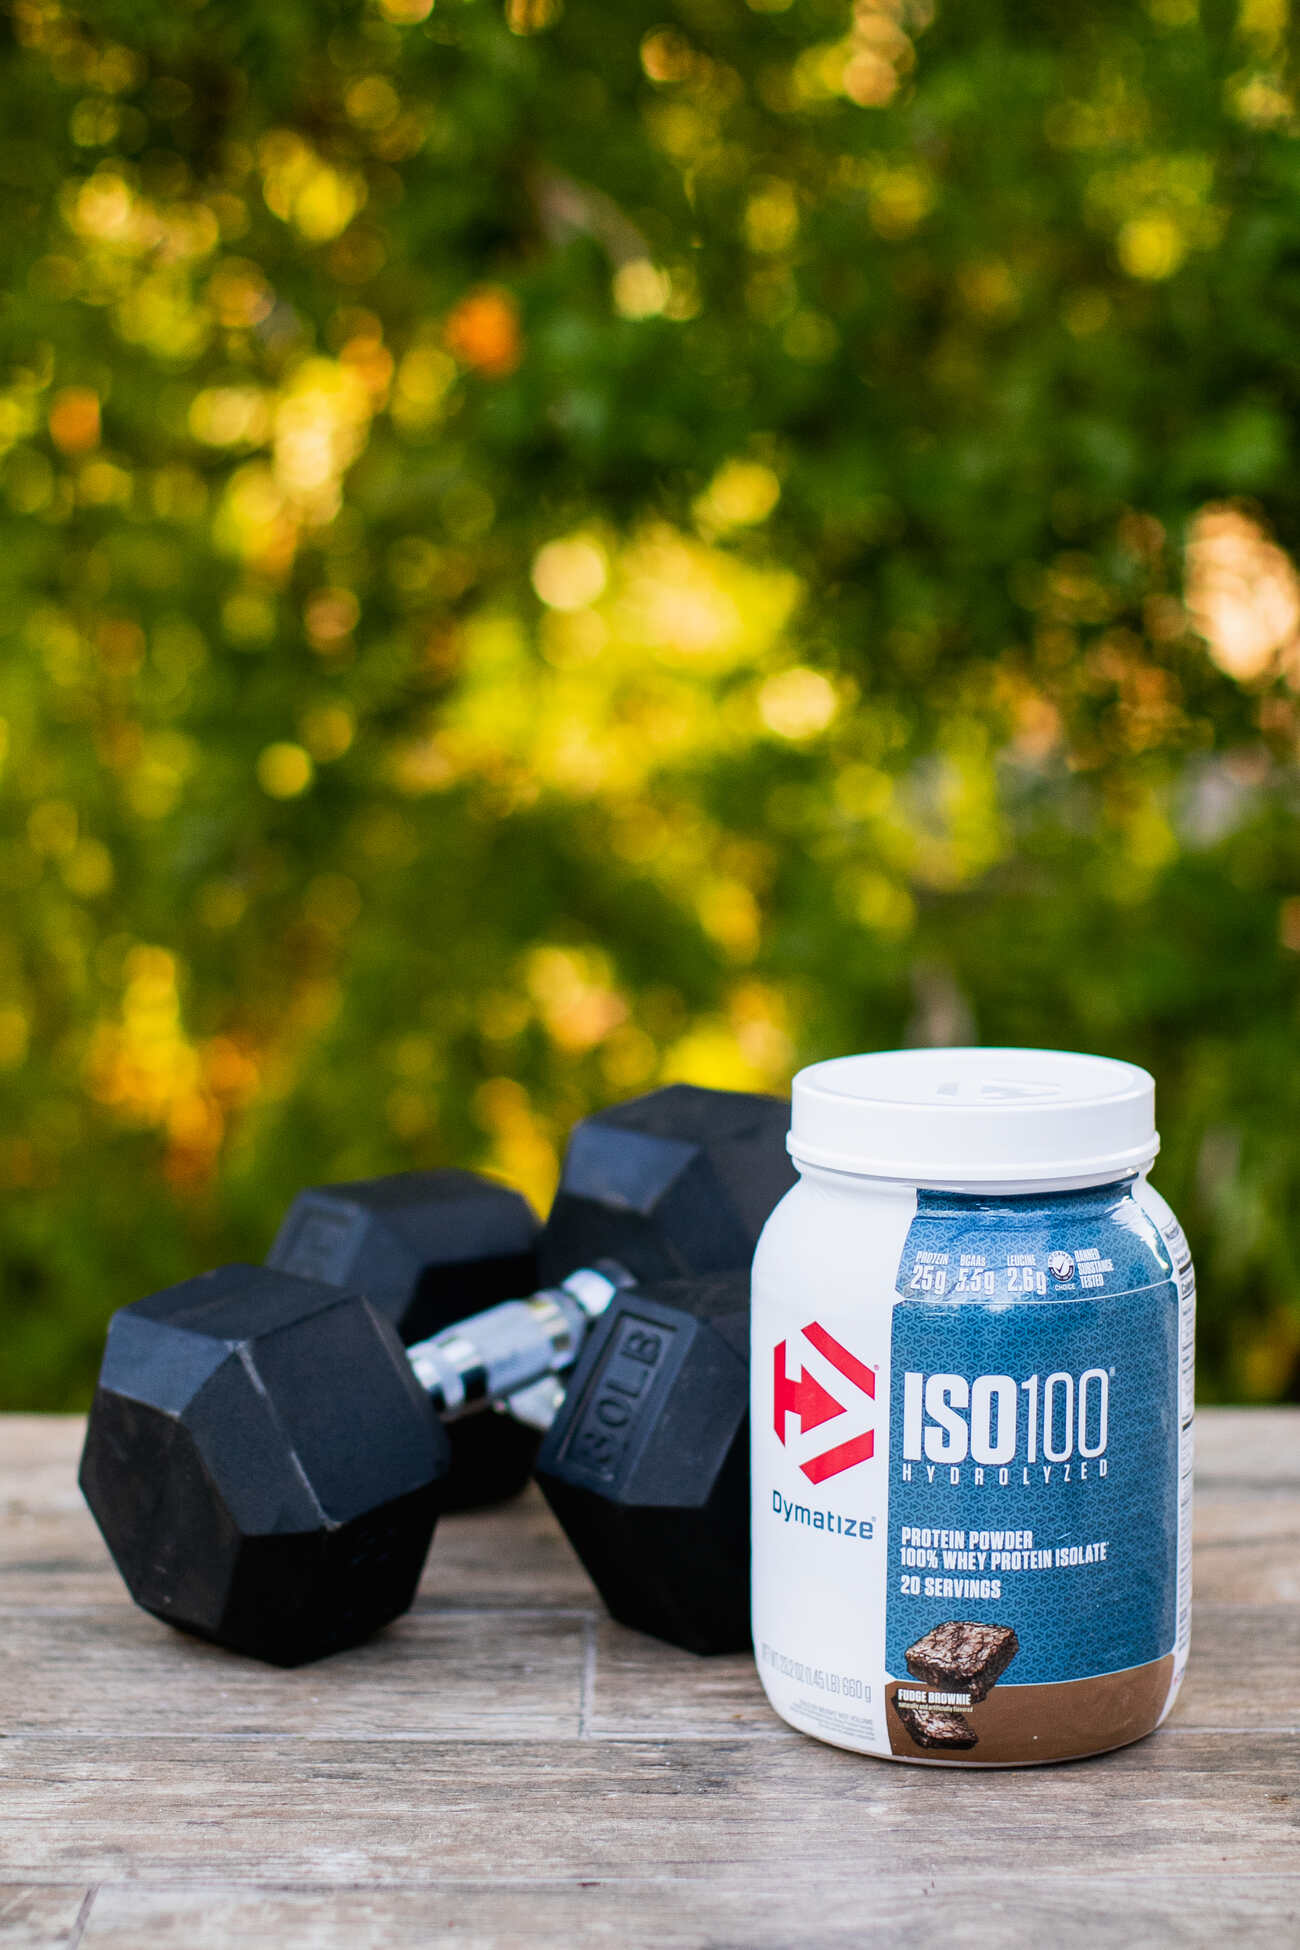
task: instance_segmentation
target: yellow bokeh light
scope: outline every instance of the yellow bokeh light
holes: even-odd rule
[[[298,523],[285,495],[280,491],[271,467],[257,460],[238,468],[229,478],[213,527],[214,538],[219,548],[240,558],[269,577],[280,578],[291,567],[297,543]],[[232,608],[228,602],[226,608],[242,622],[250,613],[247,609]],[[257,631],[248,631],[243,640],[258,641]]]
[[[708,527],[720,529],[758,524],[766,520],[776,506],[781,492],[780,479],[772,468],[759,462],[734,459],[723,464],[702,496],[694,504],[695,517]]]
[[[751,959],[759,947],[761,920],[758,904],[749,887],[736,879],[719,879],[708,883],[701,889],[696,902],[698,916],[706,933],[731,956],[741,961]]]
[[[99,169],[75,190],[69,213],[74,228],[84,237],[123,245],[135,241],[140,227],[140,217],[136,199],[129,185],[115,169]]]
[[[802,591],[798,579],[786,571],[745,566],[721,552],[690,541],[665,525],[647,530],[621,552],[619,588],[613,625],[617,637],[629,646],[645,647],[660,657],[719,668],[734,662],[758,661],[782,631]]]
[[[872,226],[880,236],[892,240],[909,236],[934,206],[936,196],[935,185],[930,177],[912,164],[881,164],[870,170],[867,187],[868,213]]]
[[[351,364],[313,357],[296,368],[274,411],[274,470],[277,484],[317,520],[329,519],[337,511],[341,477],[365,444],[373,404],[364,378]]]
[[[531,578],[537,597],[551,609],[565,611],[581,609],[597,601],[605,591],[608,578],[608,563],[603,547],[589,536],[573,536],[548,543],[536,554],[532,565]]]
[[[284,222],[293,224],[309,243],[325,243],[341,235],[366,200],[365,180],[355,171],[338,168],[325,161],[302,137],[288,130],[274,130],[262,138],[258,152],[267,207]]]
[[[1295,97],[1274,77],[1255,73],[1241,78],[1229,85],[1229,97],[1234,113],[1243,121],[1255,127],[1267,128],[1288,122],[1295,114]]]
[[[1171,276],[1182,264],[1187,254],[1188,239],[1182,226],[1168,213],[1152,212],[1129,219],[1121,226],[1117,241],[1117,251],[1122,268],[1131,276],[1149,281],[1159,281]]]
[[[214,447],[261,444],[270,436],[271,416],[267,396],[260,388],[252,386],[224,386],[202,389],[192,400],[189,412],[190,429],[198,440]]]
[[[1212,660],[1228,675],[1243,683],[1260,679],[1280,662],[1293,663],[1300,654],[1300,579],[1294,562],[1253,517],[1232,506],[1212,505],[1202,509],[1191,526],[1187,543],[1185,601],[1190,623],[1205,640]]]
[[[543,32],[557,23],[563,12],[563,0],[506,0],[505,14],[508,28],[514,35],[525,36]]]
[[[143,740],[125,781],[126,798],[133,812],[143,820],[163,820],[173,811],[200,755],[193,740],[176,731],[158,731]]]
[[[360,618],[360,604],[354,592],[348,589],[328,588],[317,591],[307,599],[303,614],[304,626],[312,647],[323,653],[335,652],[351,636]]]
[[[793,75],[795,93],[811,103],[839,95],[863,108],[884,108],[895,99],[904,77],[914,69],[916,56],[911,34],[923,31],[933,19],[932,0],[855,0],[852,28],[843,39],[805,49],[796,62]]]
[[[839,708],[835,688],[822,673],[800,666],[774,675],[761,686],[758,698],[759,715],[767,728],[783,738],[796,742],[814,737],[829,726]]]
[[[133,478],[129,471],[103,459],[91,460],[82,470],[77,483],[77,499],[83,504],[92,506],[127,505],[131,499],[133,488]]]
[[[312,758],[319,763],[331,762],[344,755],[350,748],[355,735],[355,723],[351,712],[342,704],[325,704],[311,708],[304,714],[301,724],[302,741]]]
[[[869,870],[852,878],[848,892],[848,903],[856,919],[873,931],[888,937],[898,938],[907,935],[915,921],[915,903],[907,890],[878,871]]]
[[[661,1073],[665,1082],[684,1082],[711,1089],[750,1091],[771,1089],[774,1079],[753,1060],[735,1026],[723,1017],[701,1017],[665,1054]]]
[[[266,320],[274,305],[274,294],[261,268],[246,260],[231,258],[216,266],[207,284],[206,295],[220,325],[230,331],[247,330]]]
[[[558,1157],[553,1140],[533,1107],[527,1091],[511,1077],[499,1076],[487,1079],[473,1094],[473,1113],[492,1139],[491,1162],[506,1180],[523,1191],[539,1209],[546,1210],[553,1195],[558,1174]]]
[[[575,1053],[593,1048],[628,1018],[628,1003],[613,985],[609,961],[599,950],[547,946],[534,949],[525,967],[525,983],[551,1039],[562,1048]]]
[[[761,254],[776,254],[789,249],[795,241],[799,224],[799,211],[797,198],[790,184],[778,179],[768,179],[757,188],[747,203],[744,216],[745,239],[750,249]]]
[[[406,353],[398,367],[391,408],[392,417],[404,430],[419,431],[434,425],[442,416],[444,402],[459,373],[455,361],[440,345],[417,344]]]
[[[650,80],[661,85],[668,85],[688,79],[696,67],[699,58],[686,37],[675,27],[660,27],[644,35],[640,48],[640,60],[643,71]]]
[[[61,863],[60,872],[70,892],[82,899],[95,899],[110,891],[116,878],[112,857],[107,847],[100,841],[87,838],[81,840],[74,849]]]
[[[990,320],[1001,320],[1014,314],[1020,306],[1020,290],[1008,265],[998,259],[988,259],[965,267],[958,273],[958,285],[965,304],[974,315]]]
[[[258,1069],[252,1058],[224,1037],[198,1048],[183,1027],[178,961],[167,949],[143,944],[130,949],[125,962],[121,1015],[101,1017],[92,1030],[86,1058],[86,1086],[90,1096],[128,1126],[158,1128],[167,1138],[166,1173],[173,1181],[202,1181],[212,1172],[226,1129],[225,1108],[250,1101],[258,1086]]]
[[[287,742],[277,742],[266,747],[257,760],[256,770],[259,783],[266,795],[279,800],[287,800],[300,796],[312,783],[315,768],[310,754],[300,745]]]
[[[671,280],[647,258],[635,258],[620,266],[614,275],[612,282],[613,303],[620,315],[631,320],[638,320],[661,315],[668,305],[672,292]]]
[[[1238,32],[1242,38],[1252,43],[1262,57],[1277,51],[1283,42],[1290,23],[1290,0],[1239,0]]]
[[[361,78],[351,84],[346,91],[345,106],[349,118],[361,126],[373,129],[384,129],[399,115],[401,107],[400,98],[391,83],[384,76],[370,75]]]

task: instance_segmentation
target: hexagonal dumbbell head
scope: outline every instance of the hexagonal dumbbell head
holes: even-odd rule
[[[135,1601],[167,1622],[275,1664],[295,1665],[359,1642],[409,1607],[432,1536],[449,1459],[446,1436],[390,1325],[361,1296],[273,1270],[233,1265],[154,1295],[113,1316],[83,1453],[81,1487]]]
[[[608,1608],[616,1620],[701,1654],[740,1650],[750,1645],[748,1411],[749,1280],[747,1271],[712,1278],[666,1282],[620,1293],[594,1329],[537,1459],[536,1479]]]
[[[540,1226],[521,1194],[465,1170],[443,1169],[309,1188],[294,1200],[268,1255],[267,1266],[363,1293],[409,1345],[502,1300],[531,1294],[537,1285],[536,1243]],[[442,1500],[446,1511],[483,1507],[519,1493],[529,1478],[537,1444],[536,1432],[504,1414],[488,1413],[466,1418],[449,1429],[452,1461]]]
[[[267,1258],[267,1265],[302,1277],[361,1292],[392,1323],[407,1346],[498,1301],[531,1293],[537,1283],[535,1249],[539,1226],[526,1200],[518,1193],[464,1170],[399,1173],[370,1180],[313,1187],[300,1193],[289,1209]]]
[[[575,1126],[565,1157],[560,1185],[538,1249],[542,1282],[555,1281],[576,1266],[600,1258],[617,1260],[642,1283],[748,1266],[766,1217],[795,1180],[785,1146],[790,1107],[785,1100],[677,1085],[588,1117]]]

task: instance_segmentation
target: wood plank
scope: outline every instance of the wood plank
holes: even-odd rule
[[[1191,1651],[1181,1693],[1170,1717],[1170,1726],[1244,1730],[1300,1728],[1300,1611],[1288,1606],[1241,1606],[1211,1604],[1194,1606]]]
[[[861,1862],[813,1890],[787,1876],[525,1882],[483,1886],[440,1880],[423,1887],[288,1891],[281,1888],[108,1885],[98,1893],[83,1940],[88,1950],[136,1950],[139,1943],[195,1950],[300,1950],[425,1950],[435,1938],[441,1950],[571,1949],[573,1945],[655,1946],[655,1950],[697,1950],[700,1945],[745,1945],[754,1950],[787,1950],[787,1946],[891,1943],[929,1950],[951,1945],[988,1950],[1049,1939],[1104,1950],[1156,1944],[1163,1950],[1220,1950],[1223,1944],[1277,1950],[1280,1920],[1300,1911],[1300,1877],[1230,1875],[1212,1877],[1008,1879],[999,1874],[951,1877],[926,1885],[922,1902],[914,1879],[881,1877]]]
[[[915,1891],[967,1864],[1022,1876],[1300,1874],[1296,1779],[1300,1737],[1262,1734],[1250,1738],[1190,1732],[1165,1735],[1101,1759],[989,1776],[873,1762],[804,1739],[752,1742],[503,1742],[11,1739],[0,1743],[6,1817],[0,1837],[0,1869],[8,1879],[353,1885],[439,1875],[487,1881],[717,1874],[737,1880],[784,1875],[806,1891],[847,1874],[908,1877]]]
[[[188,1739],[212,1735],[298,1734],[315,1738],[561,1738],[578,1732],[584,1668],[583,1619],[544,1611],[489,1613],[412,1613],[362,1648],[312,1666],[285,1673],[186,1637],[128,1606],[114,1609],[0,1613],[0,1731],[10,1734],[50,1731],[93,1739],[126,1733]]]
[[[521,1496],[493,1510],[441,1518],[421,1584],[417,1606],[488,1608],[522,1606],[599,1609],[599,1601],[590,1580],[535,1485],[530,1485]]]
[[[76,1471],[84,1425],[81,1417],[0,1416],[0,1602],[113,1603],[121,1586],[77,1486]]]
[[[774,1737],[802,1738],[774,1713],[759,1682],[751,1654],[703,1658],[665,1645],[602,1616],[596,1626],[594,1673],[584,1726],[592,1737],[672,1740],[701,1738]]]
[[[529,1740],[587,1734],[613,1739],[797,1739],[769,1709],[748,1655],[705,1661],[603,1620],[596,1626],[594,1666],[585,1657],[585,1619],[547,1611],[414,1612],[365,1647],[318,1665],[285,1674],[183,1637],[128,1606],[102,1611],[0,1612],[0,1729],[8,1733],[79,1733],[90,1739],[126,1734],[181,1738],[298,1733],[313,1739],[445,1738]],[[1286,1729],[1300,1726],[1300,1613],[1291,1608],[1211,1605],[1196,1608],[1192,1659],[1172,1724],[1205,1729]]]
[[[1197,1491],[1194,1507],[1193,1586],[1197,1599],[1231,1603],[1300,1604],[1300,1490],[1219,1490],[1212,1488]]]
[[[595,1678],[585,1724],[595,1737],[679,1739],[731,1737],[767,1738],[784,1727],[768,1706],[749,1655],[701,1660],[603,1620],[596,1628]],[[1293,1607],[1207,1604],[1194,1607],[1192,1654],[1172,1723],[1197,1728],[1300,1729],[1300,1612]]]
[[[0,1414],[0,1499],[7,1495],[11,1478],[17,1476],[25,1483],[48,1466],[53,1466],[63,1477],[71,1463],[73,1476],[84,1433],[85,1419],[78,1415],[30,1414]]]
[[[1266,1487],[1300,1489],[1300,1408],[1239,1408],[1215,1407],[1198,1410],[1196,1421],[1197,1482],[1208,1487]]]
[[[85,1887],[74,1883],[66,1885],[25,1886],[0,1883],[0,1950],[62,1950],[72,1942],[90,1893]]]

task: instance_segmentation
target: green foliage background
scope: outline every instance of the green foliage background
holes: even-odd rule
[[[1287,0],[1019,0],[508,0],[22,2],[8,10],[0,78],[0,708],[7,728],[0,872],[9,914],[0,961],[5,1406],[73,1407],[87,1399],[109,1310],[204,1263],[264,1253],[281,1208],[304,1181],[444,1162],[486,1165],[546,1199],[567,1124],[589,1106],[673,1078],[782,1090],[799,1061],[910,1039],[1095,1048],[1153,1068],[1166,1147],[1157,1180],[1189,1226],[1202,1274],[1202,1389],[1210,1398],[1300,1397],[1300,1282],[1289,1222],[1300,1201],[1298,729],[1300,150]]]

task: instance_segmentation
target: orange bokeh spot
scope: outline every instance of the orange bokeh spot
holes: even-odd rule
[[[490,377],[504,377],[516,370],[522,358],[523,344],[517,304],[510,292],[494,287],[482,287],[470,293],[458,303],[448,317],[444,329],[444,340],[448,350],[460,361]]]
[[[58,392],[53,399],[49,414],[49,430],[54,443],[64,452],[71,455],[89,452],[98,446],[100,438],[100,403],[97,395],[92,389],[84,387],[69,387]]]

